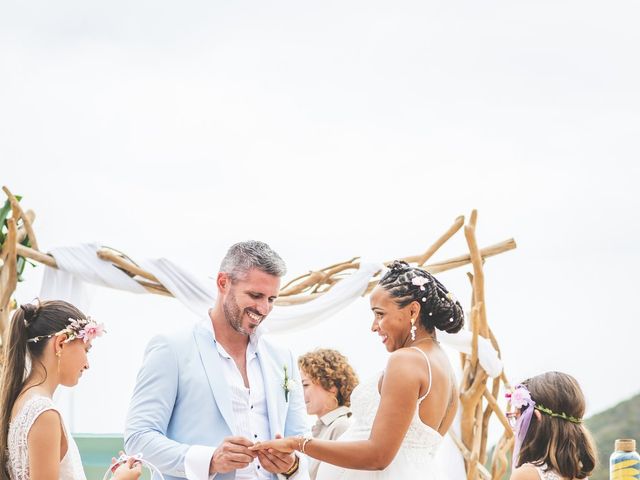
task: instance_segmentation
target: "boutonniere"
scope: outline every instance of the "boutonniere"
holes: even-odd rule
[[[288,369],[286,365],[283,366],[284,372],[284,378],[282,386],[284,391],[285,397],[285,401],[288,402],[289,393],[293,390],[295,389],[295,381],[288,376]]]

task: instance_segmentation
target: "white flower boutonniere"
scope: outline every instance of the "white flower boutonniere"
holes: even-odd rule
[[[291,391],[295,390],[296,386],[296,384],[295,380],[294,380],[288,376],[288,369],[286,365],[283,366],[284,372],[284,380],[282,386],[284,391],[285,397],[285,401],[288,402],[289,395]]]

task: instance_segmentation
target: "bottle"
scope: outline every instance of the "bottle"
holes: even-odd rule
[[[636,443],[634,439],[617,439],[615,442],[615,450],[610,457],[610,480],[640,480],[640,456],[636,451]]]

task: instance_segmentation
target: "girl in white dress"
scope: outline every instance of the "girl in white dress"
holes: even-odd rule
[[[458,404],[458,394],[455,378],[447,356],[437,342],[436,329],[454,333],[462,328],[464,319],[461,306],[435,277],[422,269],[410,267],[406,262],[394,261],[369,298],[374,316],[371,330],[378,335],[390,355],[385,371],[379,376],[356,387],[352,395],[353,424],[338,441],[319,440],[308,437],[290,437],[256,444],[253,449],[274,449],[283,452],[299,451],[322,462],[316,480],[355,480],[420,479],[433,480],[438,478],[434,458],[441,441],[454,419]]]
[[[595,469],[596,453],[593,441],[582,420],[586,408],[584,395],[578,383],[572,376],[559,372],[547,372],[524,381],[507,394],[511,411],[506,414],[512,423],[516,437],[513,455],[514,468],[510,480],[568,480],[585,479]]]
[[[53,394],[59,385],[74,386],[82,374],[89,366],[87,358],[93,339],[103,334],[103,326],[88,318],[74,306],[64,301],[46,301],[38,304],[26,304],[17,309],[12,318],[7,342],[4,346],[4,354],[0,400],[0,459],[1,477],[13,480],[85,480],[82,464],[75,441],[66,429],[59,412],[52,401]],[[136,480],[141,474],[141,467],[133,465],[132,459],[117,469],[114,476],[120,480]]]

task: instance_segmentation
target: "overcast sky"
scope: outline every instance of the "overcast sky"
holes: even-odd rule
[[[422,252],[460,215],[479,208],[478,237],[482,247],[514,236],[518,249],[486,261],[488,319],[503,348],[507,374],[514,382],[552,368],[574,374],[585,389],[591,414],[640,391],[638,366],[640,233],[637,221],[639,206],[640,66],[638,58],[640,5],[636,2],[551,1],[239,2],[38,1],[5,1],[0,9],[0,177],[38,216],[35,226],[42,249],[94,240],[139,258],[164,256],[204,277],[214,274],[228,245],[251,237],[269,242],[288,262],[290,277],[359,255],[381,261]],[[187,326],[189,313],[173,299],[96,290],[90,313],[107,324],[110,333],[91,352],[92,369],[77,388],[74,430],[88,432],[119,432],[145,343],[153,334]],[[348,355],[363,379],[384,367],[386,353],[369,329],[368,299],[363,299],[331,320],[310,330],[281,338],[297,355],[317,346],[336,347]],[[30,301],[39,292],[42,267],[28,270],[16,296],[20,302]],[[440,276],[468,308],[469,288],[463,268]],[[461,234],[433,258],[437,261],[466,252]]]

